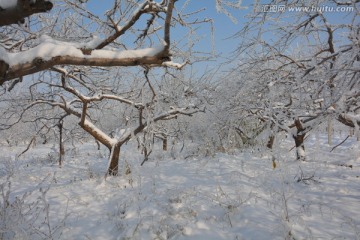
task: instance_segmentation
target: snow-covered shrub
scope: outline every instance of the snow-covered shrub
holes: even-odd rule
[[[13,189],[10,176],[8,176],[5,181],[0,182],[0,240],[23,239],[57,239],[61,236],[67,215],[66,212],[63,220],[54,224],[50,215],[50,205],[47,200],[46,195],[50,188],[49,186],[43,188],[40,184],[32,190],[30,190],[22,194],[16,194]]]

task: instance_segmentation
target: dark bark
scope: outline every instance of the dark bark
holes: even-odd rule
[[[122,144],[118,143],[111,148],[110,153],[110,162],[108,170],[108,175],[116,176],[118,173],[118,169],[120,154],[121,145]]]
[[[149,156],[149,155],[146,147],[145,146],[143,150],[144,158],[144,159],[140,165],[143,166],[143,165],[147,160],[148,162]]]
[[[165,48],[165,52],[168,53],[169,53],[170,45],[170,35],[171,21],[174,7],[175,3],[178,0],[171,0],[168,2],[166,18],[165,17],[164,35],[164,40],[166,44]]]
[[[3,9],[0,8],[0,26],[4,26],[12,24],[16,24],[24,21],[24,18],[28,17],[34,14],[50,11],[53,8],[53,4],[49,1],[45,0],[37,0],[33,3],[32,1],[28,0],[18,0],[17,5],[11,8]]]
[[[305,152],[304,140],[305,138],[306,133],[305,130],[306,130],[299,119],[296,119],[295,122],[295,126],[297,129],[296,135],[293,135],[293,136],[295,143],[296,150],[297,160],[301,160],[304,161],[305,159],[305,157],[299,152],[301,151]]]
[[[100,150],[100,145],[99,140],[98,142],[95,138],[95,142],[97,146],[97,150]]]
[[[5,62],[2,60],[0,60],[0,79],[4,78],[6,75],[7,71],[9,67],[9,65]],[[1,10],[0,13],[1,15]]]
[[[339,115],[337,118],[338,121],[347,126],[354,128],[355,126],[354,122],[350,119],[349,119],[342,115]],[[360,126],[360,121],[355,122]]]
[[[276,136],[273,135],[269,136],[269,139],[266,146],[268,147],[266,148],[272,149],[273,147],[274,142],[275,138],[275,137]]]
[[[57,125],[59,129],[59,165],[61,168],[63,160],[64,153],[65,155],[65,150],[63,142],[63,125],[61,122]]]
[[[167,151],[167,137],[164,137],[163,140],[163,151]]]

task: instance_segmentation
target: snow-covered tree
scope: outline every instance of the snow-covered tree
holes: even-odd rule
[[[0,83],[4,91],[1,96],[7,97],[17,93],[18,108],[7,108],[1,128],[5,129],[20,121],[25,122],[32,112],[36,114],[31,122],[50,121],[54,124],[43,124],[43,126],[60,126],[67,115],[77,119],[80,127],[110,150],[110,156],[108,173],[114,175],[118,173],[118,163],[121,146],[139,133],[144,131],[147,137],[167,135],[163,127],[157,123],[161,120],[169,120],[181,115],[190,115],[201,110],[196,102],[192,101],[190,96],[184,94],[186,84],[182,84],[182,92],[172,95],[159,84],[163,74],[170,73],[166,76],[185,83],[167,68],[182,69],[192,57],[191,51],[195,40],[191,40],[194,33],[193,25],[210,22],[211,19],[197,19],[196,14],[201,10],[190,13],[185,11],[187,3],[176,11],[175,6],[176,0],[158,1],[127,1],[115,0],[102,17],[89,7],[87,1],[77,1],[15,0],[13,1],[0,1],[1,12],[0,19]],[[179,25],[180,38],[176,41],[171,41],[171,28]],[[162,101],[165,95],[173,97],[172,101]],[[108,116],[114,120],[109,126]],[[4,106],[11,107],[11,103],[7,101]],[[142,147],[147,147],[143,138]],[[172,62],[174,57],[179,63]],[[154,67],[163,67],[163,71]],[[138,68],[128,68],[134,65]]]
[[[8,25],[20,19],[7,18],[7,13],[14,12],[14,16],[27,14],[22,11],[28,12],[30,15],[36,13],[37,6],[47,6],[46,11],[54,7],[50,1],[23,1],[2,1],[0,6],[2,10],[1,17],[12,21],[1,20],[3,28],[1,30],[2,39],[1,54],[1,75],[0,84],[31,74],[46,70],[56,65],[105,66],[138,66],[142,65],[161,66],[170,66],[180,67],[180,65],[172,64],[170,50],[170,30],[172,22],[172,16],[175,0],[161,2],[147,1],[140,3],[136,1],[115,1],[113,7],[105,13],[105,18],[101,18],[93,14],[82,4],[77,1],[66,1],[62,3],[57,3],[52,11],[56,13],[49,16],[38,15],[31,17],[22,24]],[[119,40],[133,30],[138,32],[131,37],[137,37],[134,44],[127,44],[132,43],[132,39],[124,41]],[[137,31],[135,28],[138,24],[145,24],[143,30]],[[163,37],[158,37],[159,31],[163,31]],[[149,19],[144,23],[144,15]]]
[[[237,61],[236,66],[230,75],[241,85],[239,89],[245,95],[239,94],[233,99],[236,103],[233,111],[241,110],[256,117],[267,126],[270,142],[278,131],[286,131],[292,134],[297,150],[298,159],[304,159],[304,139],[307,133],[318,125],[331,119],[337,120],[346,125],[358,129],[360,124],[360,87],[359,74],[360,70],[359,19],[359,1],[325,1],[321,0],[310,3],[320,7],[324,5],[340,10],[327,12],[321,7],[312,9],[308,1],[270,1],[263,5],[258,2],[254,4],[254,11],[245,27],[236,35],[242,40],[238,48],[238,55],[233,61]],[[269,10],[269,6],[272,6],[279,10]]]

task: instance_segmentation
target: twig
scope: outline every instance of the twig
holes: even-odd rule
[[[146,80],[149,86],[152,93],[153,94],[151,102],[152,101],[153,103],[156,96],[156,93],[148,77],[149,69],[150,68],[145,68],[144,73]]]
[[[350,136],[349,134],[342,142],[333,147],[330,151],[331,152],[336,148],[344,143]]]
[[[18,158],[29,150],[30,147],[36,139],[36,136],[33,136],[33,137],[28,145],[26,149],[17,156]]]

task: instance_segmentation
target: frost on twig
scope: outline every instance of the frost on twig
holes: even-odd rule
[[[163,66],[173,68],[179,70],[181,70],[184,66],[188,64],[188,62],[187,61],[181,64],[180,63],[176,63],[172,61],[165,61],[167,62],[163,62],[162,65]]]
[[[66,208],[64,218],[58,222],[53,222],[50,210],[50,205],[47,199],[47,193],[51,187],[45,183],[47,182],[49,176],[44,179],[36,186],[32,190],[28,191],[23,194],[15,194],[12,185],[10,176],[8,176],[6,180],[0,183],[0,239],[31,239],[39,237],[42,239],[56,239],[60,237],[68,215]]]

